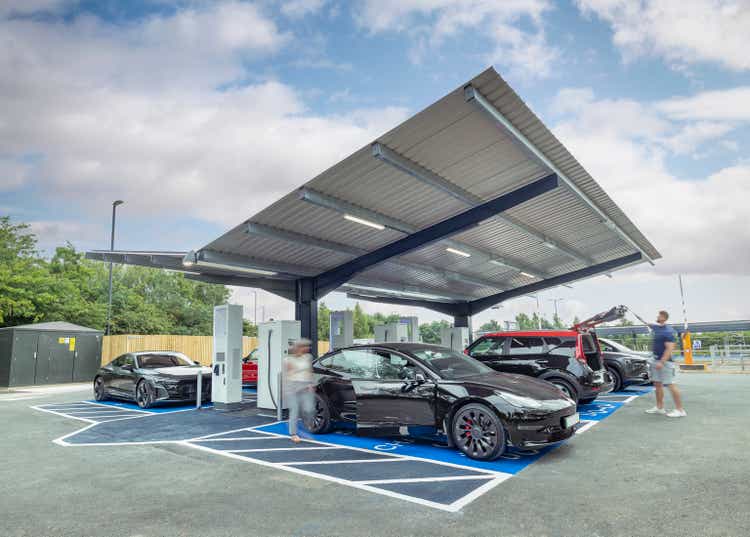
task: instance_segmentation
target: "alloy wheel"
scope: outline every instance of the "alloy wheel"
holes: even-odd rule
[[[95,399],[100,400],[104,399],[104,391],[103,380],[101,377],[97,377],[95,381],[94,388]]]
[[[488,412],[475,407],[471,407],[466,409],[460,410],[454,421],[454,437],[461,450],[470,455],[481,458],[488,456],[495,451],[500,436],[495,421],[489,416]]]
[[[137,389],[136,399],[139,406],[143,408],[147,408],[150,404],[150,393],[145,381],[138,384]]]
[[[575,402],[575,397],[572,393],[570,388],[567,384],[563,382],[553,381],[552,384],[553,384],[557,387],[569,398],[574,400]]]

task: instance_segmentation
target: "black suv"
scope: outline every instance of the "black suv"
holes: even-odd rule
[[[598,324],[621,318],[626,310],[622,305],[597,315],[566,330],[533,330],[500,332],[483,335],[466,349],[465,353],[498,371],[533,376],[550,382],[579,404],[590,404],[600,395],[612,391],[614,387],[613,379],[606,369],[597,338],[593,328]]]
[[[613,379],[614,383],[614,391],[618,391],[630,385],[643,384],[648,382],[649,378],[648,367],[649,358],[649,353],[641,353],[631,349],[615,341],[603,338],[599,338],[599,342],[604,360],[605,367]]]

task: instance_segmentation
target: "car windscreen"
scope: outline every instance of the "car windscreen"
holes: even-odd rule
[[[181,366],[193,366],[194,364],[187,357],[173,354],[145,354],[137,356],[139,367],[141,368],[150,369],[170,367]]]
[[[415,356],[426,366],[442,378],[447,379],[457,379],[482,374],[493,373],[492,369],[476,360],[463,354],[447,349],[435,349],[423,348],[409,351]]]

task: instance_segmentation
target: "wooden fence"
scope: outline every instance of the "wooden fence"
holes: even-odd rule
[[[213,340],[212,336],[157,335],[116,335],[103,337],[102,354],[102,365],[106,364],[116,357],[124,353],[148,350],[173,351],[181,352],[204,365],[210,365],[212,360]],[[257,347],[257,337],[243,337],[243,357]],[[329,342],[321,340],[318,344],[319,356],[329,351]]]

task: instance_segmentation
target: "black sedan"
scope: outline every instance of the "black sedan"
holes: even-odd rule
[[[528,449],[561,441],[570,437],[579,418],[575,403],[550,383],[521,375],[498,373],[474,359],[446,348],[432,345],[403,343],[383,343],[345,348],[327,354],[315,361],[313,367],[316,377],[314,388],[315,410],[304,417],[305,427],[312,433],[325,433],[338,426],[356,426],[358,434],[373,436],[413,435],[418,436],[445,434],[450,445],[456,447],[469,457],[481,460],[492,460],[500,456],[508,446]]]
[[[618,391],[623,389],[628,386],[647,383],[649,380],[649,361],[650,353],[639,352],[631,349],[615,341],[608,339],[599,337],[598,339],[601,348],[605,366],[615,384],[614,391]]]
[[[112,398],[135,401],[141,408],[147,408],[158,402],[195,401],[196,395],[198,370],[202,372],[202,401],[209,401],[211,394],[211,368],[201,366],[179,352],[143,351],[123,354],[99,370],[94,380],[94,392],[97,402]]]

